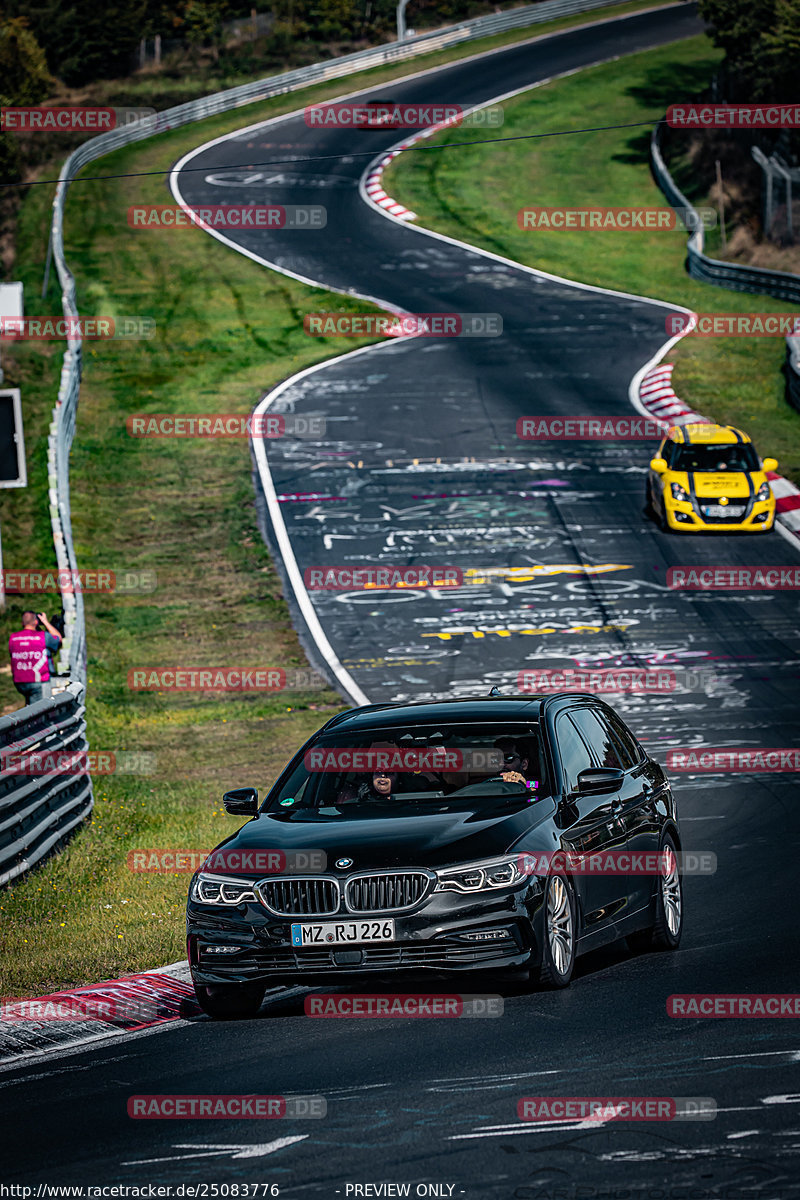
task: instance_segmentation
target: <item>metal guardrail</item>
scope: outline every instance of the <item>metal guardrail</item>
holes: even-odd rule
[[[660,122],[654,127],[651,137],[651,166],[656,181],[673,207],[690,209],[696,214],[697,226],[687,242],[687,270],[692,277],[704,282],[733,290],[770,295],[776,298],[800,304],[800,276],[794,274],[713,259],[704,254],[704,227],[693,206],[678,188],[668,171],[661,152],[661,131],[663,126]]]
[[[72,830],[88,816],[93,804],[91,781],[87,772],[66,773],[57,769],[59,763],[41,762],[26,766],[26,770],[42,767],[40,773],[26,774],[17,772],[8,757],[18,759],[31,754],[50,756],[62,750],[71,753],[85,751],[87,747],[83,685],[73,681],[64,692],[51,699],[40,701],[0,719],[0,758],[4,768],[0,777],[0,885],[9,883],[56,849]]]
[[[787,337],[786,342],[786,393],[788,401],[800,412],[800,337]]]
[[[712,285],[749,293],[766,294],[778,299],[800,304],[800,276],[785,272],[716,260],[704,254],[704,226],[697,212],[677,186],[667,168],[661,150],[661,133],[663,126],[661,122],[654,126],[651,136],[650,151],[651,167],[655,180],[674,209],[691,209],[695,216],[695,228],[687,242],[687,271],[694,278]],[[800,338],[787,337],[787,360],[786,365],[787,399],[800,411]]]
[[[57,403],[53,411],[48,438],[48,500],[58,570],[78,571],[72,536],[69,485],[69,454],[74,434],[80,385],[80,369],[81,346],[77,344],[66,351],[63,363]],[[64,615],[64,636],[59,652],[59,671],[84,684],[86,680],[86,653],[83,593],[78,588],[60,593]]]

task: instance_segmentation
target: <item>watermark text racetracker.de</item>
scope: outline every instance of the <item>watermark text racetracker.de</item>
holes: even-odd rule
[[[147,1024],[157,1020],[159,1013],[158,1001],[154,998],[130,996],[115,996],[98,992],[93,994],[65,993],[35,998],[5,999],[0,1002],[0,1023],[16,1025],[27,1023],[66,1022],[83,1022],[98,1021],[110,1024],[125,1023]]]
[[[747,566],[710,565],[705,567],[695,566],[679,566],[668,568],[666,575],[667,587],[671,590],[738,591],[743,590],[767,591],[800,589],[800,566],[765,566],[761,565]]]
[[[701,104],[693,101],[680,104],[669,105],[665,122],[672,128],[681,129],[718,128],[735,129],[775,129],[800,128],[800,104],[741,104],[723,103]]]
[[[0,316],[0,341],[44,341],[81,339],[86,340],[124,340],[151,339],[155,337],[156,323],[153,318],[138,315],[118,316],[107,315],[77,316],[59,314],[35,316]]]
[[[187,691],[191,692],[218,691],[243,691],[272,692],[288,690],[321,690],[328,686],[321,676],[309,668],[255,668],[238,666],[200,667],[169,665],[165,666],[146,666],[130,668],[127,677],[128,688],[133,691]]]
[[[304,753],[304,765],[310,773],[335,773],[344,772],[412,774],[428,772],[503,771],[504,755],[500,748],[431,746],[421,747],[398,747],[386,744],[367,747],[311,747]],[[532,787],[538,786],[532,780]]]
[[[662,1122],[715,1119],[717,1112],[717,1102],[710,1097],[621,1096],[613,1097],[564,1096],[521,1097],[517,1104],[518,1120],[551,1124],[573,1122],[605,1124],[611,1122],[637,1121]]]
[[[98,593],[137,594],[151,594],[157,587],[157,576],[154,570],[128,570],[119,572],[110,570],[88,570],[28,568],[24,569],[7,569],[1,572],[6,595]]]
[[[422,1019],[445,1018],[493,1018],[503,1016],[504,1004],[502,996],[495,994],[446,994],[426,993],[324,994],[305,996],[304,1011],[306,1016],[314,1018],[409,1018]]]
[[[303,319],[304,332],[309,336],[354,338],[366,336],[403,337],[456,337],[500,337],[503,332],[503,319],[499,313],[408,313],[389,315],[382,313],[354,313],[320,312],[305,315]]]
[[[39,132],[83,132],[100,133],[123,127],[140,126],[150,129],[156,129],[156,110],[152,108],[77,106],[50,107],[46,106],[7,106],[0,109],[0,129],[4,132],[34,133]]]
[[[219,413],[193,414],[174,414],[166,413],[134,414],[127,417],[126,426],[129,436],[139,438],[249,438],[256,440],[289,437],[320,439],[326,435],[326,418],[321,414],[312,412],[305,414],[254,413],[244,415]]]
[[[409,566],[380,565],[357,567],[343,565],[309,567],[304,570],[304,584],[309,591],[353,591],[375,589],[407,588],[411,589],[461,587],[464,581],[463,570],[445,565],[416,564]]]
[[[244,1119],[318,1119],[327,1116],[327,1100],[320,1095],[296,1096],[276,1096],[252,1094],[153,1094],[130,1096],[127,1102],[127,1115],[133,1119],[149,1119],[172,1120],[201,1119],[239,1120]]]
[[[576,415],[571,417],[552,417],[524,416],[517,419],[516,432],[520,440],[543,441],[566,440],[605,441],[658,440],[663,436],[663,425],[655,419],[639,417],[619,417],[599,418],[595,416]]]
[[[778,313],[750,312],[746,313],[671,313],[666,317],[665,326],[667,333],[670,337],[682,334],[704,337],[775,337],[800,336],[800,316],[796,313]]]
[[[4,774],[36,777],[46,775],[82,776],[87,774],[92,776],[121,775],[155,775],[158,757],[151,751],[57,750],[17,750],[13,745],[0,750],[0,765]]]
[[[717,855],[712,851],[661,851],[601,850],[590,852],[558,849],[525,852],[517,856],[515,865],[519,876],[547,877],[554,872],[567,872],[580,876],[662,877],[676,865],[681,875],[706,876],[715,874],[717,869]]]
[[[667,1015],[674,1018],[714,1017],[719,1018],[800,1018],[800,994],[759,994],[755,993],[735,994],[719,993],[715,994],[672,994],[667,999],[666,1005]]]
[[[656,667],[582,668],[562,668],[564,669],[530,668],[519,670],[517,682],[520,692],[536,694],[546,692],[575,691],[598,695],[619,693],[632,694],[657,694],[681,691],[704,691],[718,682],[718,677],[704,668],[692,669]]]
[[[583,208],[527,206],[518,211],[517,222],[520,229],[548,230],[617,231],[627,232],[650,231],[692,231],[698,228],[714,228],[718,218],[715,210],[708,208],[697,210],[690,208],[667,209],[655,208],[587,207]]]
[[[313,129],[335,128],[360,129],[433,129],[447,126],[498,127],[504,124],[504,110],[500,104],[491,105],[465,113],[462,105],[456,103],[428,102],[403,103],[386,100],[374,100],[366,102],[333,102],[306,106],[303,117],[307,126]]]
[[[190,208],[177,205],[151,204],[129,206],[127,214],[127,226],[137,230],[200,228],[206,230],[224,229],[233,230],[258,230],[271,229],[304,231],[324,229],[327,224],[327,209],[321,205],[248,205],[221,204]]]
[[[668,749],[666,756],[666,768],[671,771],[718,773],[800,773],[800,748],[730,747],[695,747]]]
[[[287,851],[276,849],[240,849],[224,847],[213,850],[159,847],[131,849],[126,856],[126,866],[134,874],[193,874],[202,867],[207,872],[229,875],[323,873],[327,868],[327,855],[322,849],[308,849]]]

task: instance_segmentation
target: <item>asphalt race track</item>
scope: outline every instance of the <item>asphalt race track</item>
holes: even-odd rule
[[[328,227],[318,233],[253,232],[226,236],[253,256],[313,281],[417,313],[500,313],[502,337],[395,340],[304,375],[274,402],[297,414],[324,413],[326,441],[281,440],[265,443],[270,477],[299,570],[321,565],[444,564],[493,579],[454,590],[381,594],[317,592],[295,598],[297,621],[311,654],[353,699],[386,700],[515,691],[521,668],[660,664],[693,671],[671,695],[610,697],[653,754],[687,746],[790,747],[798,740],[798,604],[795,593],[680,593],[665,585],[670,565],[793,565],[798,551],[781,536],[684,538],[662,534],[642,513],[648,443],[522,442],[514,435],[518,416],[631,416],[629,381],[664,345],[666,307],[555,281],[394,222],[364,203],[357,185],[370,160],[352,154],[385,149],[399,141],[397,132],[313,131],[299,115],[221,140],[191,157],[177,182],[186,203],[325,204]],[[729,1200],[788,1197],[800,1193],[800,1040],[789,1021],[667,1017],[666,1000],[673,993],[789,993],[797,990],[796,862],[800,831],[794,775],[674,774],[686,849],[715,853],[717,874],[685,878],[685,938],[677,955],[633,957],[622,945],[584,957],[567,992],[506,994],[502,1019],[313,1021],[295,992],[266,1004],[258,1021],[219,1024],[200,1017],[94,1049],[0,1071],[0,1127],[14,1162],[9,1183],[275,1183],[283,1196],[346,1197],[349,1184],[445,1185],[432,1195],[553,1200]],[[692,6],[681,5],[518,46],[367,93],[392,99],[476,104],[567,70],[693,35],[701,28]],[[320,1121],[131,1121],[125,1110],[130,1095],[209,1092],[325,1096],[329,1115]],[[518,1098],[539,1095],[710,1097],[718,1106],[715,1120],[524,1125],[515,1115]],[[336,155],[334,160],[261,169],[246,164],[293,156]],[[311,604],[331,653],[317,651],[305,620]]]

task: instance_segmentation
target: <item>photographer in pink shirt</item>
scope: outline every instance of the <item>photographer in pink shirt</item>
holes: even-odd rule
[[[11,634],[9,638],[9,648],[14,685],[29,705],[51,695],[49,655],[55,653],[61,644],[61,636],[44,614],[25,611],[22,616],[22,630]]]

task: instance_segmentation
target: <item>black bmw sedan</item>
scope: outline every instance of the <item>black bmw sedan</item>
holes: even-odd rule
[[[334,717],[297,753],[259,807],[256,788],[226,792],[225,809],[252,818],[212,853],[191,881],[187,911],[188,957],[199,1003],[211,1016],[232,1018],[256,1014],[268,986],[365,983],[370,976],[411,975],[443,980],[478,972],[561,988],[570,983],[577,955],[625,936],[634,949],[677,949],[683,925],[680,832],[668,778],[609,705],[592,695],[564,694],[379,705],[350,710]]]

